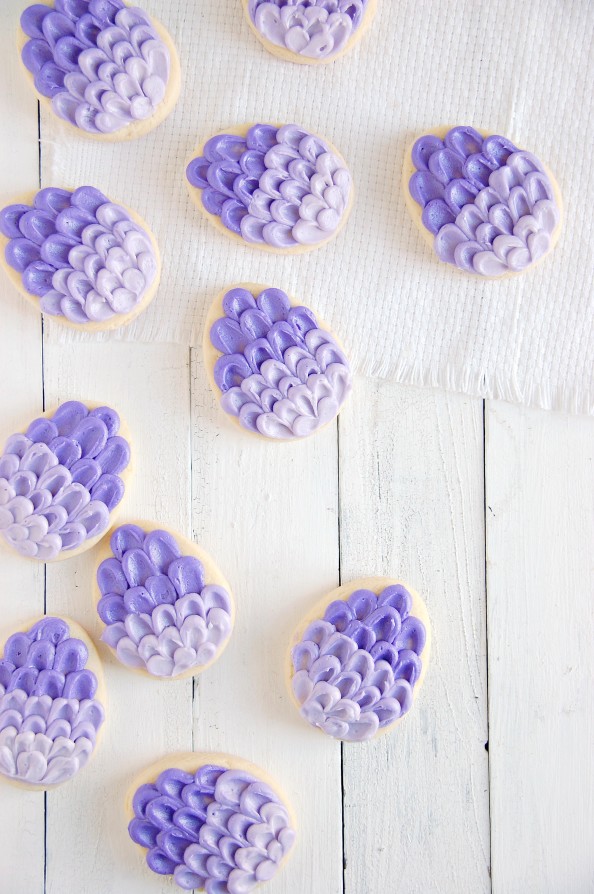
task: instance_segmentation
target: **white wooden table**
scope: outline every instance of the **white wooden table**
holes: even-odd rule
[[[273,894],[583,894],[594,891],[594,705],[594,511],[594,419],[558,415],[361,378],[339,422],[305,443],[278,447],[230,431],[207,385],[200,351],[164,344],[56,346],[45,341],[39,315],[3,279],[0,285],[0,434],[3,438],[44,408],[77,397],[110,403],[125,416],[135,437],[136,470],[124,514],[173,525],[211,552],[232,584],[239,607],[235,634],[223,658],[200,679],[170,684],[142,680],[108,659],[109,722],[101,750],[79,779],[48,795],[0,788],[0,894],[155,894],[174,891],[173,883],[150,873],[128,838],[121,803],[133,773],[172,750],[224,750],[254,761],[274,774],[296,807],[300,823],[299,845],[290,865],[265,889]],[[435,632],[432,665],[416,706],[394,733],[368,745],[342,747],[307,728],[290,705],[281,669],[289,633],[313,601],[341,582],[369,574],[393,575],[415,586],[426,599]],[[95,633],[91,588],[94,553],[45,568],[2,552],[0,567],[1,628],[44,612],[69,614]],[[37,104],[19,73],[1,59],[0,199],[39,185]],[[0,28],[6,29],[10,11],[2,4]]]

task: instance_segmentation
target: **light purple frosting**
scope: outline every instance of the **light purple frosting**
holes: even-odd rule
[[[164,770],[153,784],[140,785],[133,798],[134,817],[129,824],[129,834],[133,841],[147,849],[146,862],[152,871],[161,875],[172,875],[182,890],[203,889],[209,894],[248,894],[261,882],[274,878],[281,863],[293,847],[295,836],[288,810],[270,786],[245,770],[229,769],[214,765],[202,765],[194,774],[175,768]]]
[[[183,554],[174,536],[161,529],[147,533],[137,525],[123,525],[113,532],[110,543],[113,556],[102,562],[97,571],[97,580],[101,595],[97,610],[106,627],[101,639],[114,649],[121,662],[129,667],[140,668],[157,677],[174,677],[194,668],[199,668],[213,661],[220,653],[230,637],[233,624],[231,597],[223,586],[206,583],[203,565],[196,557]]]
[[[104,719],[104,708],[95,697],[97,682],[95,674],[87,668],[88,650],[83,641],[70,637],[68,624],[59,618],[45,617],[27,632],[13,634],[6,642],[0,664],[0,774],[33,785],[52,785],[67,781],[86,764],[95,747],[97,733]]]
[[[279,289],[267,289],[255,296],[245,289],[237,288],[228,291],[223,300],[224,316],[213,323],[210,334],[211,343],[223,354],[215,363],[214,372],[215,381],[222,393],[221,404],[226,412],[236,417],[245,429],[273,439],[293,439],[307,436],[334,418],[351,390],[352,378],[348,362],[332,335],[319,327],[312,311],[305,307],[292,307],[287,295]]]
[[[262,36],[272,43],[297,55],[312,59],[329,59],[343,50],[352,36],[361,24],[365,14],[368,0],[249,0],[249,14],[253,23]]]
[[[216,135],[205,144],[202,155],[189,163],[186,173],[189,183],[200,190],[203,205],[208,213],[218,216],[225,227],[248,242],[288,250],[301,246],[315,246],[327,240],[335,234],[341,225],[349,206],[352,188],[351,178],[343,160],[320,138],[295,125],[286,125],[280,128],[256,123],[244,137],[227,134]]]
[[[378,595],[370,590],[363,589],[352,592],[347,599],[334,601],[327,608],[323,618],[311,623],[292,652],[293,673],[292,690],[300,706],[301,714],[309,723],[335,738],[347,741],[363,741],[371,739],[378,731],[391,725],[409,710],[413,701],[413,690],[422,670],[421,654],[425,645],[426,633],[423,623],[411,614],[412,597],[403,585],[389,585]]]
[[[40,190],[36,195],[32,205],[20,204],[7,206],[0,211],[0,232],[9,239],[5,252],[6,261],[18,273],[27,292],[40,299],[39,306],[44,313],[64,318],[79,325],[101,322],[128,315],[141,303],[157,276],[158,262],[149,234],[131,219],[130,214],[121,206],[111,202],[98,190],[84,185],[73,192],[51,187]]]
[[[90,134],[111,134],[122,130],[132,123],[150,118],[165,97],[170,71],[170,58],[168,48],[158,36],[148,16],[140,9],[126,6],[121,0],[54,0],[54,8],[39,4],[28,7],[21,16],[21,28],[30,39],[22,49],[23,63],[33,75],[37,92],[50,99],[55,114]]]
[[[44,561],[56,558],[61,551],[72,551],[106,531],[109,526],[111,513],[123,498],[125,487],[121,474],[130,462],[130,445],[118,434],[120,423],[118,414],[108,406],[90,410],[81,402],[72,401],[61,404],[51,418],[40,418],[33,421],[25,432],[11,435],[0,457],[0,533],[11,547],[24,556]]]
[[[529,152],[519,150],[504,137],[490,136],[485,138],[471,127],[455,127],[442,139],[430,134],[422,137],[413,146],[412,160],[416,168],[409,185],[411,197],[423,208],[422,223],[434,236],[434,247],[440,259],[470,273],[493,277],[526,269],[550,250],[553,234],[559,224],[560,216],[551,182],[539,160]]]

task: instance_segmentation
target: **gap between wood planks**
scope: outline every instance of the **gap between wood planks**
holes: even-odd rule
[[[43,851],[44,858],[43,865],[43,894],[47,893],[47,827],[48,805],[48,794],[45,790],[43,794],[44,813],[43,836],[44,834]],[[45,334],[44,325],[44,316],[40,313],[41,341],[41,372],[42,410],[44,413],[46,409],[45,394],[45,364],[44,341]],[[38,99],[37,104],[38,159],[38,189],[42,189],[42,150],[41,127],[41,106]],[[44,563],[43,574],[43,610],[44,616],[47,612],[47,564]]]
[[[489,658],[488,613],[488,572],[487,549],[487,449],[486,426],[487,400],[482,400],[483,470],[483,519],[484,529],[483,533],[484,539],[484,585],[485,607],[485,642],[486,652],[485,656],[486,666],[486,710],[487,740],[484,747],[487,752],[487,769],[488,789],[487,793],[489,829],[489,864],[488,868],[491,890],[493,889],[492,878],[492,825],[491,802],[491,764],[489,750],[490,724],[489,699]]]

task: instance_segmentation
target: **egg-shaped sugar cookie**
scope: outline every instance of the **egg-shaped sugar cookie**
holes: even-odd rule
[[[20,55],[28,77],[40,101],[59,118],[76,128],[82,134],[104,141],[129,140],[146,134],[164,120],[176,103],[180,88],[180,68],[176,50],[167,31],[143,10],[119,0],[46,0],[26,8],[21,15],[18,43]]]
[[[123,498],[130,469],[131,450],[128,429],[115,410],[107,406],[68,401],[31,422],[25,429],[9,437],[0,456],[0,536],[5,543],[22,556],[44,562],[72,557],[92,547],[107,531]]]
[[[46,616],[11,634],[0,647],[0,778],[27,788],[44,790],[59,785],[73,778],[88,762],[95,752],[105,717],[105,694],[101,664],[92,644],[84,631],[71,619]]]
[[[159,283],[161,266],[159,250],[155,238],[141,218],[129,209],[108,199],[103,193],[91,186],[83,186],[73,191],[50,187],[26,196],[0,210],[0,262],[21,294],[40,311],[67,326],[92,331],[113,329],[127,324],[145,310],[154,296]]]
[[[269,52],[287,61],[308,64],[317,64],[331,62],[348,52],[361,38],[369,26],[376,10],[377,0],[242,0],[249,24],[256,35]]]
[[[544,164],[533,153],[518,148],[505,137],[481,132],[466,126],[441,127],[417,139],[406,157],[403,178],[404,195],[412,216],[439,259],[464,272],[488,278],[496,278],[522,272],[539,261],[554,248],[561,232],[562,200],[558,185]]]
[[[138,521],[118,526],[101,550],[96,576],[96,598],[98,615],[105,626],[101,638],[113,651],[123,665],[160,679],[178,679],[198,674],[220,657],[228,643],[233,628],[235,611],[229,585],[210,557],[195,544],[176,532],[153,523]]]
[[[155,874],[171,876],[181,889],[204,891],[211,894],[250,894],[259,883],[272,879],[287,861],[295,841],[295,822],[291,808],[273,780],[261,769],[242,759],[219,753],[173,754],[147,770],[134,782],[126,801],[130,839],[146,851],[146,864]]]
[[[319,430],[337,416],[352,387],[352,376],[348,360],[338,342],[308,307],[296,304],[281,289],[243,283],[219,295],[209,312],[204,333],[204,358],[213,389],[219,397],[220,404],[231,420],[244,430],[268,439],[285,441],[303,438]]]
[[[254,124],[228,130],[213,137],[195,151],[186,168],[186,179],[192,199],[218,229],[242,243],[277,253],[298,253],[319,247],[334,238],[346,223],[353,201],[352,179],[344,159],[328,141],[296,125]]]
[[[410,710],[425,676],[430,650],[429,620],[424,603],[416,593],[397,581],[387,578],[367,578],[354,581],[333,591],[303,621],[293,637],[288,662],[289,689],[301,716],[310,724],[333,738],[349,742],[367,741],[390,729]]]

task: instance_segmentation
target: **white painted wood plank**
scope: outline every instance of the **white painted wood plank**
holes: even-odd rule
[[[267,894],[293,894],[297,892],[342,893],[340,746],[307,728],[289,700],[283,671],[290,634],[313,603],[338,583],[337,466],[336,426],[332,426],[300,444],[269,443],[234,428],[215,404],[198,351],[193,364],[193,523],[195,540],[212,553],[235,592],[238,616],[232,641],[222,658],[201,677],[196,689],[194,746],[198,750],[221,750],[240,755],[270,771],[293,804],[299,821],[297,849],[288,866],[266,887]]]
[[[397,729],[367,746],[344,746],[346,894],[387,891],[391,894],[448,894],[489,892],[489,828],[487,730],[485,598],[484,576],[483,429],[482,404],[478,400],[366,379],[358,381],[353,400],[340,416],[341,577],[343,582],[369,574],[392,575],[412,585],[426,601],[433,628],[433,649],[427,677],[416,704]]]
[[[87,894],[171,894],[171,881],[147,870],[142,852],[128,840],[123,805],[124,794],[137,772],[169,752],[192,748],[192,684],[190,680],[174,682],[145,679],[125,669],[104,649],[100,652],[104,660],[108,695],[106,732],[100,750],[79,779],[48,795],[47,836],[48,845],[47,894],[81,891]],[[156,519],[189,535],[190,505],[190,459],[189,350],[180,346],[114,343],[70,346],[45,345],[45,386],[47,407],[70,398],[97,400],[115,407],[128,422],[132,435],[134,471],[121,518]],[[91,587],[97,549],[80,557],[47,567],[47,612],[66,612],[82,623],[98,641]]]
[[[539,412],[492,402],[487,411],[487,519],[490,745],[493,886],[494,894],[583,894],[594,891],[594,860],[591,838],[594,830],[594,766],[591,758],[594,741],[594,614],[591,607],[594,590],[594,419]]]
[[[0,142],[0,208],[11,201],[14,196],[37,187],[39,173],[37,103],[19,70],[15,47],[15,34],[19,11],[17,3],[2,3],[0,9],[0,114],[4,134]],[[0,329],[0,449],[4,444],[5,438],[38,412],[42,407],[41,332],[40,315],[20,297],[3,273],[0,279],[1,322]],[[0,794],[0,884],[13,894],[35,894],[43,889],[44,853],[44,799],[41,793],[22,791],[2,783]],[[0,559],[0,584],[1,630],[3,635],[20,622],[43,612],[43,567],[28,562],[2,548]]]

